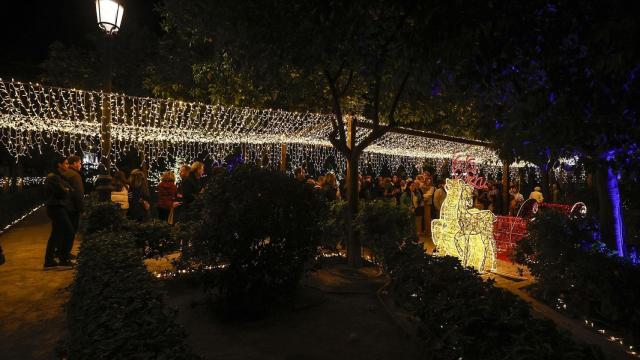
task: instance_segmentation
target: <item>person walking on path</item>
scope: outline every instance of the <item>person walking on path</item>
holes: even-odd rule
[[[400,199],[400,204],[408,208],[413,214],[415,219],[416,227],[416,232],[420,235],[424,231],[422,222],[424,213],[422,193],[419,188],[419,185],[412,181],[409,181],[405,190]]]
[[[125,173],[122,171],[117,171],[113,177],[112,184],[111,201],[114,203],[119,205],[122,210],[126,213],[129,209],[128,190],[128,182]]]
[[[443,185],[442,181],[437,181],[436,184],[436,189],[434,192],[433,199],[433,203],[435,210],[434,218],[439,218],[440,216],[440,211],[443,203],[446,198],[446,192]]]
[[[69,215],[72,224],[74,228],[74,237],[79,229],[79,221],[84,209],[83,199],[84,195],[84,187],[82,178],[80,173],[82,165],[80,156],[72,155],[67,158],[67,160],[69,167],[63,174],[65,179],[71,187],[72,191],[70,192],[71,204]],[[72,239],[72,243],[69,249],[73,248],[73,237]]]
[[[139,169],[135,169],[130,173],[129,184],[129,202],[128,217],[132,220],[139,222],[145,222],[150,217],[148,216],[150,207],[150,196],[147,181],[143,172]]]
[[[196,160],[192,165],[188,176],[184,179],[181,187],[182,193],[182,205],[188,207],[195,199],[196,195],[200,193],[202,190],[201,178],[204,172],[204,164]]]
[[[72,244],[75,231],[69,215],[69,210],[71,206],[70,199],[70,194],[72,189],[68,182],[64,179],[63,173],[68,170],[68,163],[67,159],[63,157],[59,157],[54,162],[54,168],[52,172],[47,175],[44,185],[46,197],[47,197],[45,204],[48,217],[51,219],[52,226],[45,253],[44,269],[46,270],[60,266],[71,268],[72,264],[69,258],[71,248],[69,246]],[[57,257],[58,261],[54,258]]]
[[[175,176],[173,172],[168,171],[163,174],[161,178],[161,182],[157,186],[157,196],[158,194],[157,204],[158,216],[161,221],[167,222],[175,200],[177,195],[177,188],[175,184]]]

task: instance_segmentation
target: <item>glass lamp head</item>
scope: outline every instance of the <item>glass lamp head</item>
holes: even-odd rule
[[[120,28],[121,23],[124,11],[124,7],[117,1],[113,0],[96,0],[96,9],[97,21],[99,28],[109,35],[116,34]]]

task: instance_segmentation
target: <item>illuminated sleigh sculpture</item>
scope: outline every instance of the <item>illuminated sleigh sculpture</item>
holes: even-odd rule
[[[493,224],[496,217],[488,210],[480,210],[473,208],[473,187],[467,184],[462,179],[446,179],[445,189],[447,194],[440,211],[440,219],[433,220],[431,224],[432,230],[432,235],[438,254],[455,256],[460,259],[462,265],[472,267],[481,272],[495,270],[496,262],[496,246],[493,234]]]
[[[546,203],[539,203],[533,199],[527,199],[521,206],[516,216],[497,216],[493,231],[495,241],[497,250],[497,257],[502,260],[511,261],[510,256],[517,242],[521,240],[526,235],[528,222],[533,218],[540,208],[547,209],[554,209],[559,211],[572,218],[585,217],[587,213],[587,206],[582,202],[575,203],[573,206],[564,204]]]

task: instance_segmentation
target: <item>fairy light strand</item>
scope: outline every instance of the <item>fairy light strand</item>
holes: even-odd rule
[[[67,155],[79,151],[96,154],[100,152],[99,134],[103,100],[108,100],[112,116],[111,125],[111,158],[113,165],[131,150],[145,153],[145,160],[150,167],[173,162],[177,158],[191,160],[205,157],[218,162],[241,143],[247,148],[247,160],[258,161],[266,154],[270,164],[278,164],[280,155],[274,145],[287,144],[291,165],[296,166],[311,161],[319,167],[328,159],[333,158],[339,174],[344,174],[345,160],[331,145],[328,139],[331,129],[331,114],[303,113],[269,109],[258,109],[187,102],[177,100],[127,96],[122,94],[60,88],[0,79],[0,141],[15,159],[26,156],[35,150],[41,153],[44,146],[51,146],[56,152]],[[472,153],[487,172],[497,173],[501,164],[494,151],[486,147],[389,132],[367,148],[363,157],[372,159],[367,163],[380,171],[385,164],[395,170],[401,165],[406,168],[417,167],[427,159],[443,161],[456,153]],[[359,127],[356,139],[361,140],[372,130]],[[363,118],[358,118],[358,122],[369,122]],[[512,166],[520,167],[526,164],[517,163]]]

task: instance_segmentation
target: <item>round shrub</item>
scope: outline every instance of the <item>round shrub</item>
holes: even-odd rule
[[[82,221],[83,227],[83,232],[86,234],[92,234],[100,231],[120,229],[128,223],[123,210],[121,210],[119,206],[110,202],[99,202],[90,200],[87,205],[87,217]]]
[[[212,286],[218,304],[225,313],[241,316],[255,317],[264,313],[269,307],[292,294],[304,272],[304,264],[316,255],[321,235],[321,229],[326,211],[323,202],[318,199],[309,188],[282,173],[244,164],[230,172],[221,173],[211,178],[203,193],[191,207],[189,215],[191,222],[182,224],[184,238],[190,239],[189,244],[183,251],[183,257],[193,266],[220,266],[216,276],[210,277],[207,285]]]
[[[391,271],[390,266],[395,263],[394,257],[398,256],[400,249],[407,244],[415,244],[417,237],[413,217],[409,210],[403,206],[396,206],[395,203],[387,201],[373,201],[365,204],[360,210],[358,214],[356,224],[364,246],[370,249],[379,262],[380,261],[387,271]]]
[[[640,267],[609,252],[604,245],[592,236],[592,226],[583,219],[572,219],[563,214],[552,211],[545,211],[538,215],[534,221],[529,224],[527,236],[516,244],[515,259],[519,262],[527,265],[538,281],[532,289],[536,296],[552,306],[562,306],[564,311],[578,318],[586,318],[623,333],[627,341],[637,344],[640,340],[640,282]]]

